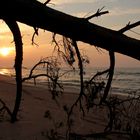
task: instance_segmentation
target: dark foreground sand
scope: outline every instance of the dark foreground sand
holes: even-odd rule
[[[59,132],[61,137],[63,138],[65,137],[66,129],[65,125],[67,121],[67,116],[63,108],[64,105],[70,106],[76,98],[77,97],[74,93],[78,92],[75,88],[70,88],[66,91],[63,92],[65,93],[58,98],[60,104],[57,104],[52,98],[51,94],[46,87],[38,85],[36,86],[32,85],[24,84],[23,89],[23,96],[20,111],[18,116],[19,120],[19,121],[13,124],[9,123],[9,118],[7,114],[5,114],[4,119],[1,115],[0,122],[0,140],[47,140],[46,133],[51,131],[50,130],[55,127],[54,126],[54,122],[56,124],[62,122],[64,123],[64,126],[57,130]],[[106,120],[107,115],[101,110],[103,109],[99,109],[96,111],[89,113],[86,118],[83,119],[82,115],[80,115],[79,110],[77,107],[71,117],[76,119],[73,124],[72,128],[72,132],[75,132],[81,134],[99,132],[103,131],[104,128],[107,123]],[[15,95],[16,89],[15,80],[7,76],[0,75],[0,97],[7,105],[10,109],[12,109],[14,105]],[[44,117],[45,116],[45,112],[49,110],[50,112],[53,117],[54,121],[50,120],[49,119]],[[97,115],[94,114],[99,114]]]

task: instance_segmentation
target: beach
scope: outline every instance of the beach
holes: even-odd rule
[[[61,139],[65,139],[67,129],[66,125],[67,121],[67,114],[65,110],[64,112],[64,106],[68,106],[69,107],[74,103],[78,96],[77,91],[78,93],[78,89],[70,88],[66,89],[63,94],[60,94],[56,101],[52,99],[52,96],[46,85],[46,87],[38,84],[36,85],[23,83],[23,94],[19,113],[18,114],[18,121],[13,124],[10,121],[9,115],[5,113],[0,119],[0,140],[47,140],[48,138],[48,134],[50,135],[51,130],[57,131],[59,136]],[[107,118],[107,110],[100,108],[95,109],[93,113],[92,109],[86,116],[87,117],[83,117],[82,113],[80,113],[79,107],[75,107],[73,112],[71,118],[73,122],[71,129],[71,132],[74,133],[82,134],[103,132],[105,127],[108,123]],[[16,89],[15,79],[8,76],[0,75],[0,98],[5,102],[8,107],[12,110],[14,105]],[[61,124],[61,127],[58,127],[59,124]],[[51,119],[49,118],[51,115]],[[48,114],[49,111],[49,116]]]
[[[22,98],[20,110],[18,114],[18,121],[14,123],[15,124],[10,123],[10,119],[6,113],[2,119],[1,117],[0,128],[0,140],[45,140],[47,139],[45,135],[46,132],[53,128],[54,128],[54,123],[50,120],[47,118],[45,118],[45,112],[49,110],[51,112],[52,116],[56,123],[62,122],[62,120],[65,124],[67,121],[67,116],[63,108],[64,105],[71,105],[72,103],[76,98],[76,97],[72,91],[63,95],[60,95],[60,97],[58,97],[58,101],[61,101],[59,105],[56,101],[52,100],[52,96],[47,87],[46,88],[38,85],[34,86],[35,85],[29,85],[23,84],[23,96]],[[16,89],[15,79],[8,76],[0,75],[0,98],[5,102],[8,107],[12,110],[14,104]],[[77,131],[79,134],[81,131],[82,135],[88,131],[93,132],[94,130],[92,125],[93,124],[87,121],[88,125],[87,129],[85,129],[86,124],[81,122],[84,120],[81,118],[82,119],[77,119],[78,121],[74,123],[73,128],[73,130]],[[64,126],[65,127],[59,129],[58,131],[62,134],[62,138],[65,137],[65,133],[67,128]],[[79,109],[74,110],[77,112],[71,116],[80,118],[81,115],[78,113]],[[100,123],[101,125],[105,125],[101,122]],[[96,125],[98,126],[96,129],[100,126]]]

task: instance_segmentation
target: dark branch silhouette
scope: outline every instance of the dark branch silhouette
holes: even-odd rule
[[[0,100],[0,104],[2,104],[2,107],[0,109],[0,115],[1,113],[1,112],[6,110],[8,114],[12,117],[12,113],[8,107],[7,107],[5,103],[1,98]]]
[[[129,56],[138,60],[140,60],[140,54],[139,56],[140,48],[140,41],[136,39],[132,38],[129,37],[117,31],[105,28],[95,24],[89,22],[88,20],[81,18],[74,17],[70,15],[61,12],[53,9],[35,0],[12,0],[14,1],[9,0],[5,1],[3,0],[1,1],[0,10],[1,15],[0,17],[1,19],[8,18],[13,19],[16,21],[18,21],[33,27],[40,28],[59,34],[60,34],[69,38],[72,38],[77,41],[81,41],[107,50],[110,50]],[[11,12],[5,13],[4,9],[7,9]],[[57,22],[60,21],[62,22]]]
[[[130,22],[123,28],[118,31],[121,33],[123,33],[127,31],[140,25],[140,21],[136,22],[132,24],[130,24]]]
[[[16,84],[17,86],[16,97],[14,109],[12,115],[11,122],[15,122],[17,119],[17,114],[19,110],[20,106],[20,104],[22,96],[22,66],[23,52],[22,39],[19,27],[18,26],[18,25],[15,20],[11,19],[5,19],[6,24],[8,25],[10,29],[13,34],[15,45],[16,51],[15,66],[14,64],[16,75]]]
[[[65,73],[61,74],[59,74],[59,72],[60,68],[59,70],[57,59],[53,57],[52,58],[46,57],[48,58],[45,58],[41,60],[36,64],[33,67],[30,71],[29,76],[23,78],[22,81],[23,82],[27,81],[28,80],[34,79],[34,84],[36,84],[36,79],[40,77],[46,77],[47,79],[49,88],[52,94],[52,98],[55,99],[56,99],[56,96],[63,91],[63,88],[62,83],[61,85],[58,81],[61,76],[65,75]],[[42,68],[45,69],[44,73],[35,73],[38,68]]]
[[[101,10],[105,7],[100,8],[102,9],[98,9],[96,13],[84,19],[89,20],[95,17],[98,17],[105,14],[109,13],[109,11],[103,11]]]

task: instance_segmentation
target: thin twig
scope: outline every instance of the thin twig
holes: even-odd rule
[[[0,100],[1,105],[2,103],[2,108],[0,108],[0,112],[1,111],[5,109],[10,116],[11,117],[12,117],[12,113],[8,107],[7,107],[5,103],[1,98]]]
[[[130,22],[123,28],[118,31],[121,33],[123,33],[127,31],[140,25],[140,21],[136,22],[132,24],[130,24]]]
[[[109,11],[105,11],[101,12],[104,7],[100,8],[102,9],[98,9],[96,13],[84,19],[89,20],[95,17],[98,17],[105,14],[109,13]]]
[[[109,72],[109,69],[105,70],[101,72],[97,72],[88,82],[89,84],[92,83],[93,80],[97,77],[104,74]]]
[[[52,0],[48,0],[43,4],[46,5]]]
[[[32,45],[34,45],[38,46],[38,44],[34,42],[35,35],[39,36],[38,35],[38,28],[34,27],[34,32],[32,36],[32,40],[31,38],[32,42]]]

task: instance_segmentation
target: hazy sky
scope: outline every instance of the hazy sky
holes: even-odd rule
[[[95,23],[102,26],[116,30],[118,30],[126,25],[129,21],[133,23],[140,20],[140,0],[52,0],[50,4],[48,6],[66,13],[79,17],[86,17],[96,12],[98,8],[100,8],[104,7],[104,10],[108,10],[109,14],[102,16],[98,18],[94,18],[91,22]],[[52,37],[51,39],[52,34],[48,32],[44,32],[43,30],[39,30],[39,36],[35,37],[35,41],[40,46],[32,46],[31,43],[32,36],[33,32],[33,28],[26,26],[28,25],[19,24],[22,31],[23,42],[24,46],[24,58],[23,65],[26,66],[31,66],[41,59],[41,58],[49,56],[52,54],[53,47],[52,42]],[[13,48],[10,51],[9,55],[5,56],[0,55],[0,67],[6,67],[13,66],[14,64],[15,55],[14,50],[14,43],[12,43],[13,40],[12,35],[7,27],[3,21],[0,21],[0,48],[8,47]],[[82,51],[89,56],[90,61],[89,65],[94,67],[99,66],[104,66],[108,65],[108,52],[102,49],[99,53],[94,46],[90,46],[90,45],[79,42]],[[121,54],[116,54],[116,66],[119,67],[140,67],[140,62],[129,57],[120,55]],[[134,38],[140,39],[140,35],[138,35],[130,31],[129,30],[126,34]],[[138,27],[132,30],[140,34],[140,27]],[[45,2],[45,0],[40,0],[41,2]]]

